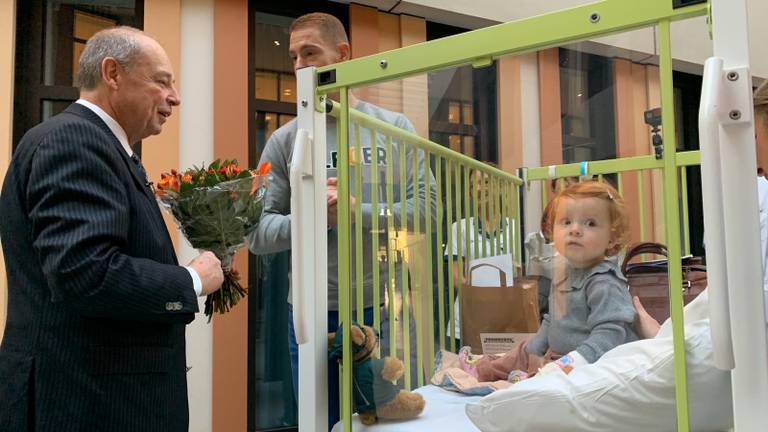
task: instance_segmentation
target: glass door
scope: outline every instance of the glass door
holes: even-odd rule
[[[297,409],[288,346],[288,295],[290,263],[290,250],[271,255],[251,255],[249,261],[249,285],[251,289],[249,305],[248,352],[248,431],[261,431],[297,430]],[[251,68],[250,85],[249,166],[256,166],[263,150],[272,133],[295,117],[296,107],[296,81],[288,52],[289,38],[288,29],[294,17],[254,11],[251,17],[251,56],[249,64]]]

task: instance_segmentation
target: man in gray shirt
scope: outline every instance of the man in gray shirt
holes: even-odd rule
[[[386,139],[382,134],[376,134],[376,142],[372,141],[372,131],[362,128],[358,145],[355,130],[350,128],[350,147],[359,146],[363,159],[350,168],[350,179],[353,183],[358,168],[363,179],[361,207],[363,226],[363,252],[364,322],[369,325],[373,324],[374,308],[379,308],[381,318],[382,352],[388,352],[388,315],[383,306],[386,281],[390,280],[387,263],[378,259],[381,285],[379,298],[373,299],[373,257],[380,251],[373,251],[370,241],[373,217],[378,218],[380,248],[386,248],[388,240],[385,180],[387,165],[392,166],[395,183],[391,188],[394,204],[392,215],[396,227],[401,228],[401,217],[406,218],[410,231],[413,226],[414,205],[418,205],[422,218],[426,211],[425,204],[429,199],[432,216],[436,215],[434,180],[424,158],[424,153],[393,139],[390,155]],[[274,132],[267,143],[260,162],[271,162],[273,178],[265,199],[264,213],[257,229],[247,240],[250,250],[256,254],[269,254],[289,249],[291,243],[289,170],[298,123],[294,119]],[[311,66],[319,67],[350,59],[350,47],[342,24],[333,16],[321,13],[313,13],[297,18],[290,27],[290,53],[295,69]],[[327,148],[328,188],[328,332],[338,329],[338,278],[336,212],[336,120],[329,117],[326,139]],[[413,133],[413,125],[404,115],[388,111],[357,99],[350,94],[350,106],[361,112]],[[338,420],[338,370],[335,364],[329,367],[329,430]],[[294,391],[298,392],[298,352],[293,325],[292,307],[289,303],[289,343]],[[375,169],[378,174],[379,203],[375,208],[371,203],[371,172]],[[400,169],[405,171],[405,197],[400,196]],[[414,319],[410,319],[409,333],[412,342],[416,340]],[[411,356],[412,381],[417,375],[416,361]],[[401,151],[405,152],[406,167],[399,166]],[[396,265],[394,280],[400,283],[400,266]],[[418,173],[412,172],[413,158],[417,159]],[[349,279],[355,281],[354,264]],[[355,256],[354,242],[351,246],[351,257]],[[376,167],[372,163],[374,150],[376,154]],[[357,298],[353,286],[352,299]]]

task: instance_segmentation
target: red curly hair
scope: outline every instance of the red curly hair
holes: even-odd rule
[[[574,199],[587,198],[598,198],[606,200],[609,205],[609,212],[611,223],[611,236],[612,246],[605,251],[606,256],[616,255],[626,246],[629,240],[629,221],[624,201],[616,189],[607,182],[589,181],[571,184],[555,196],[545,207],[541,223],[541,231],[548,242],[552,242],[553,227],[556,216],[556,211],[560,201],[566,198]]]

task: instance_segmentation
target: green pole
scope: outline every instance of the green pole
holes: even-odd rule
[[[344,430],[351,431],[352,401],[352,358],[350,332],[351,315],[350,282],[349,274],[350,266],[350,225],[349,156],[349,116],[348,93],[346,88],[341,88],[340,95],[341,115],[339,119],[338,136],[338,216],[337,220],[338,232],[338,272],[340,301],[339,302],[339,323],[343,324],[343,343],[341,371],[341,414]]]
[[[670,290],[670,302],[673,333],[675,389],[678,432],[689,431],[689,426],[685,343],[682,292],[680,288],[682,284],[678,203],[678,184],[676,160],[676,151],[675,110],[672,78],[673,74],[671,50],[670,19],[664,19],[659,22],[660,56],[660,70],[662,105],[662,129],[664,133],[664,189],[665,224],[668,253],[668,278]]]

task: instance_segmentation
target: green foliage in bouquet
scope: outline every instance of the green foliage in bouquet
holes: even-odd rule
[[[160,203],[171,212],[185,236],[194,248],[211,251],[221,260],[225,278],[221,288],[206,298],[205,313],[210,319],[214,311],[225,314],[247,294],[247,290],[239,284],[237,273],[232,271],[232,259],[236,250],[244,245],[244,238],[256,228],[261,217],[268,176],[271,166],[268,162],[261,165],[258,170],[242,170],[236,160],[216,160],[206,167],[194,167],[181,173],[174,170],[161,174],[155,193]]]

